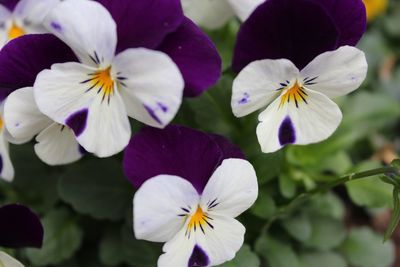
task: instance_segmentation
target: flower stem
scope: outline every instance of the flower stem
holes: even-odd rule
[[[389,166],[357,173],[353,173],[343,176],[336,180],[325,184],[310,191],[302,193],[293,199],[287,204],[279,208],[275,214],[269,219],[264,229],[265,231],[277,220],[285,216],[292,211],[297,207],[311,198],[316,195],[326,192],[335,187],[346,183],[352,181],[361,179],[366,178],[377,175],[390,174],[394,174],[399,175],[400,169],[392,166]]]

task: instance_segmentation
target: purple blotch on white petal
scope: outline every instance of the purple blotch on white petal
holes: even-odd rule
[[[189,259],[188,266],[189,267],[201,267],[208,266],[210,263],[209,257],[208,256],[204,250],[198,245],[195,245],[192,254]]]
[[[51,24],[50,24],[53,29],[59,32],[63,31],[62,30],[62,26],[57,22],[53,22],[55,21],[51,22]]]
[[[295,143],[296,139],[296,135],[294,127],[292,121],[288,115],[283,121],[279,129],[279,135],[278,133],[279,139],[279,141],[282,146],[284,145],[291,144]]]
[[[237,103],[242,104],[247,104],[249,101],[250,95],[248,93],[244,93],[243,96],[243,98]]]
[[[144,107],[152,118],[158,123],[159,123],[161,126],[162,122],[158,116],[157,117],[156,110],[145,104],[143,105]]]
[[[73,130],[76,136],[79,136],[85,130],[87,122],[88,113],[88,109],[86,108],[85,108],[70,115],[67,119],[65,123],[68,126]]]

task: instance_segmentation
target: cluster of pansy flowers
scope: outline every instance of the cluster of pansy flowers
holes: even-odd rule
[[[232,88],[232,111],[238,118],[262,109],[256,133],[263,152],[270,153],[290,144],[310,144],[325,140],[336,130],[342,118],[341,109],[330,99],[352,92],[360,86],[366,76],[367,66],[364,53],[354,47],[366,29],[366,12],[362,0],[227,0],[221,1],[173,0],[24,0],[16,1],[6,0],[0,16],[5,46],[0,51],[0,90],[5,99],[2,109],[0,152],[1,177],[9,181],[13,179],[13,169],[8,153],[8,142],[19,144],[27,142],[36,137],[35,153],[48,165],[68,164],[78,160],[87,152],[99,157],[108,157],[125,150],[123,164],[126,175],[137,190],[134,199],[134,231],[136,238],[156,242],[166,242],[158,262],[159,267],[215,266],[232,259],[244,242],[245,228],[236,218],[254,203],[259,192],[255,170],[238,148],[223,137],[169,124],[178,112],[183,97],[197,97],[217,82],[221,74],[221,60],[213,43],[188,16],[206,28],[219,28],[235,13],[243,22],[237,37],[232,68],[238,74]],[[131,128],[128,116],[146,125],[140,132],[131,137]],[[0,262],[7,263],[4,255],[0,253]]]

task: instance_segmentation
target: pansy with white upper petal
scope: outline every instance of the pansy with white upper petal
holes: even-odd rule
[[[13,4],[7,5],[0,5],[0,48],[9,41],[26,34],[47,32],[42,23],[45,17],[54,6],[58,4],[61,0],[21,0],[14,6]]]
[[[354,47],[344,46],[334,51],[326,52],[318,56],[300,71],[292,62],[286,59],[272,60],[267,59],[252,62],[240,72],[233,85],[232,108],[235,116],[240,117],[245,116],[255,111],[268,106],[258,117],[260,123],[257,128],[257,136],[263,152],[267,153],[274,152],[289,144],[309,144],[319,142],[329,137],[338,127],[342,118],[342,114],[338,106],[330,99],[347,94],[357,89],[365,79],[368,67],[364,53]]]
[[[93,1],[83,0],[71,0],[62,2],[52,10],[46,18],[44,23],[48,30],[69,45],[81,63],[73,62],[53,65],[50,70],[43,70],[38,76],[34,85],[34,94],[39,110],[56,122],[70,127],[74,132],[78,141],[86,150],[95,154],[100,157],[110,156],[123,150],[128,143],[131,134],[131,130],[128,116],[154,127],[163,128],[173,119],[181,104],[184,87],[183,77],[177,66],[169,56],[165,53],[144,48],[129,48],[116,55],[117,41],[117,31],[116,24],[109,12],[100,4]]]
[[[244,159],[240,149],[221,136],[208,134],[184,127],[172,125],[163,130],[146,127],[133,137],[125,152],[124,159],[125,174],[135,187],[139,188],[134,198],[134,231],[137,238],[155,242],[166,242],[163,248],[164,254],[159,257],[158,267],[173,267],[215,266],[232,259],[243,244],[245,229],[243,225],[234,219],[246,210],[255,202],[258,192],[258,187],[256,174],[251,164]]]
[[[242,21],[246,20],[251,13],[265,0],[195,0],[182,0],[182,4],[185,14],[186,15],[199,25],[209,29],[216,29],[222,26],[230,19],[235,15],[239,17]]]
[[[4,107],[4,103],[3,101],[0,105],[0,178],[1,178],[7,181],[12,181],[14,177],[14,168],[11,161],[9,154],[9,144],[6,138],[7,134],[3,114]]]
[[[78,143],[72,130],[67,126],[57,123],[53,121],[38,110],[35,100],[32,87],[27,87],[15,91],[7,97],[4,107],[4,118],[6,127],[12,138],[9,141],[19,144],[26,142],[30,140],[37,135],[36,140],[38,142],[35,146],[35,152],[42,161],[50,165],[59,165],[71,163],[80,159],[84,153]]]

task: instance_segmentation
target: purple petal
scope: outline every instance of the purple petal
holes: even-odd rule
[[[4,6],[12,12],[17,4],[18,4],[19,0],[1,0],[0,3],[0,4]]]
[[[278,135],[280,144],[283,146],[284,145],[291,144],[295,143],[296,139],[296,135],[294,127],[291,119],[289,118],[291,117],[286,117],[283,121],[279,129],[279,133]]]
[[[77,60],[71,49],[61,41],[55,37],[49,34],[33,34],[31,35],[27,35],[14,39],[1,49],[0,54],[0,95],[4,95],[14,90],[28,86],[32,86],[38,73],[45,69],[49,68],[53,64],[73,61],[77,61]]]
[[[318,55],[324,52],[333,50],[343,45],[355,45],[365,31],[366,20],[365,13],[365,8],[361,0],[270,0],[259,6],[245,23],[241,27],[236,44],[233,63],[233,70],[238,72],[251,62],[262,59],[274,59],[285,58],[291,60],[298,68],[302,68]]]
[[[0,208],[0,246],[8,247],[12,248],[33,247],[41,248],[43,239],[43,227],[37,215],[33,213],[30,209],[22,205],[16,204],[10,204],[12,205],[7,205]]]
[[[199,193],[203,192],[204,187],[215,170],[225,158],[238,157],[242,159],[243,155],[238,148],[222,137],[208,134],[192,129],[181,126],[176,126],[170,125],[163,130],[147,127],[143,128],[140,132],[133,137],[125,151],[123,163],[125,174],[133,185],[138,188],[148,179],[161,174],[177,175],[190,181]]]
[[[176,32],[169,34],[158,49],[168,54],[178,66],[185,80],[185,88],[184,95],[191,97],[199,95],[217,82],[221,75],[221,59],[214,44],[212,42],[192,21],[186,18]]]
[[[195,246],[191,255],[189,259],[188,266],[188,267],[192,267],[207,266],[211,263],[207,254],[200,246],[196,245]]]
[[[113,17],[117,24],[118,40],[117,53],[128,48],[143,47],[153,49],[160,45],[161,43],[168,34],[175,31],[180,25],[183,19],[183,12],[179,0],[98,0],[101,4],[107,8]]]
[[[75,136],[77,136],[77,137],[82,134],[83,131],[85,130],[87,122],[88,112],[89,112],[87,108],[81,110],[76,112],[69,116],[65,122],[66,125],[74,131]]]

